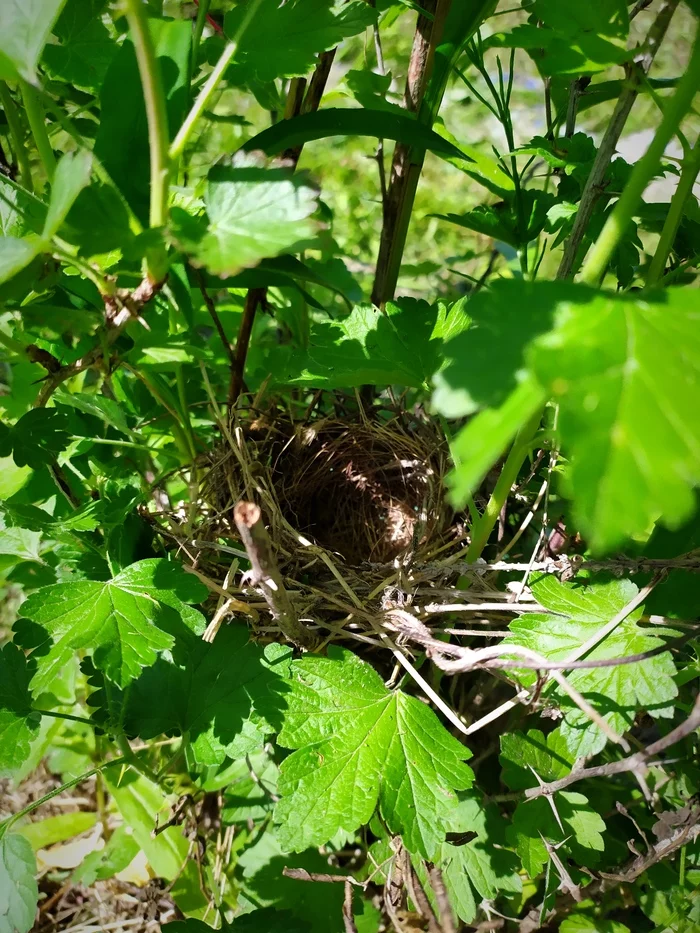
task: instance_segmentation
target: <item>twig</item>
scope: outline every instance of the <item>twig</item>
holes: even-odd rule
[[[345,883],[342,913],[345,931],[345,933],[359,933],[353,915],[353,886],[350,880],[346,879]]]
[[[364,883],[359,881],[352,876],[323,873],[310,872],[302,868],[290,868],[284,867],[282,874],[286,877],[295,880],[310,882],[325,883],[343,883],[353,885],[361,888],[365,887]]]
[[[640,13],[649,7],[654,0],[637,0],[635,5],[629,14],[629,18],[630,22]]]
[[[405,860],[404,871],[404,875],[409,893],[416,907],[419,914],[427,921],[429,933],[444,933],[415,870],[411,862],[409,852],[403,847],[402,852]]]
[[[159,292],[164,283],[154,283],[147,276],[133,292],[121,288],[112,295],[105,295],[105,322],[100,341],[95,347],[78,360],[60,367],[49,374],[41,389],[33,407],[44,407],[54,392],[63,382],[85,370],[102,363],[105,359],[105,352],[117,339],[128,323],[139,318],[141,309]]]
[[[604,560],[585,560],[580,555],[560,556],[531,564],[523,562],[512,562],[499,560],[492,562],[481,561],[471,564],[461,562],[450,565],[434,565],[435,569],[460,575],[466,572],[524,571],[529,569],[533,572],[562,575],[564,579],[571,579],[582,570],[593,572],[607,572],[619,577],[663,570],[683,570],[693,572],[700,572],[700,553],[693,552],[673,558],[633,558],[621,557]],[[429,569],[430,565],[416,565],[422,570]]]
[[[454,919],[450,902],[441,871],[438,867],[432,865],[428,867],[428,874],[438,907],[440,916],[440,920],[444,933],[457,933],[457,928]]]
[[[272,552],[271,543],[263,522],[260,507],[250,502],[238,502],[234,509],[234,520],[252,565],[252,584],[259,588],[282,632],[298,647],[313,648],[317,640],[299,620],[283,583],[282,576],[278,568]]]
[[[556,276],[560,279],[569,278],[575,273],[579,248],[587,230],[595,206],[604,188],[605,177],[620,137],[635,101],[652,64],[680,0],[663,0],[660,11],[650,28],[643,46],[644,50],[628,70],[627,79],[599,148],[581,198],[571,234],[567,242],[562,260]]]
[[[204,303],[218,333],[225,351],[229,359],[232,373],[236,366],[236,356],[232,346],[227,337],[213,300],[207,291],[206,282],[203,274],[201,270],[193,268]]]
[[[258,306],[266,300],[266,288],[251,288],[247,293],[245,301],[243,314],[238,335],[233,359],[231,365],[231,373],[228,397],[229,411],[235,405],[243,389],[243,379],[246,359],[255,316]]]
[[[576,770],[557,780],[528,789],[523,793],[526,800],[553,794],[581,780],[635,771],[645,772],[653,757],[659,754],[688,736],[700,727],[700,693],[688,718],[665,736],[634,754],[620,760],[604,765]]]

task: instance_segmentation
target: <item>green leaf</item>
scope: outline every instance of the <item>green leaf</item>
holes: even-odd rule
[[[38,736],[40,724],[40,716],[32,712],[29,685],[32,672],[22,651],[10,643],[0,650],[0,775],[7,776],[19,768],[29,755],[31,742]]]
[[[46,213],[46,206],[43,202],[6,176],[0,174],[0,233],[4,237],[21,237],[28,233],[40,233],[44,224]]]
[[[387,303],[384,314],[368,304],[356,306],[348,317],[341,320],[312,325],[306,353],[296,353],[287,361],[286,368],[273,366],[274,356],[269,360],[275,381],[313,387],[346,388],[370,384],[386,385],[391,384],[419,387],[425,386],[443,362],[443,343],[467,328],[469,324],[463,299],[449,306],[441,302],[433,307],[424,301],[404,298]]]
[[[70,442],[68,431],[68,422],[66,416],[54,409],[39,408],[31,410],[21,417],[13,427],[0,423],[0,457],[9,456],[11,451],[15,464],[19,467],[27,466],[36,471],[43,466],[51,464],[59,453],[67,447]]]
[[[194,218],[182,209],[173,209],[172,238],[179,247],[191,256],[194,263],[219,276],[233,275],[245,268],[256,265],[261,259],[297,250],[317,232],[318,224],[310,218],[317,206],[317,191],[306,182],[303,176],[282,168],[262,168],[255,157],[246,157],[230,168],[218,166],[210,171],[205,199],[207,216]]]
[[[35,879],[36,863],[30,843],[17,833],[5,832],[0,835],[0,933],[28,933],[33,928],[38,898],[38,886]]]
[[[21,532],[27,529],[30,534],[40,532],[50,538],[57,538],[74,532],[91,531],[99,525],[98,510],[98,503],[90,502],[84,506],[59,519],[55,519],[43,509],[30,505],[4,505],[5,515],[14,527],[5,531]],[[33,559],[38,559],[40,549],[35,545],[33,549]],[[40,536],[37,534],[37,545]]]
[[[72,393],[65,391],[59,391],[54,396],[55,400],[61,404],[70,406],[78,410],[96,417],[126,436],[132,436],[124,413],[117,402],[98,394],[78,393]]]
[[[482,898],[492,901],[501,893],[518,894],[522,888],[515,857],[506,848],[506,823],[495,805],[483,806],[476,797],[468,796],[461,800],[450,816],[449,827],[450,833],[475,833],[477,837],[463,844],[444,842],[441,847],[436,862],[441,869],[451,903],[459,918],[469,924],[478,913],[474,891]]]
[[[507,786],[513,790],[522,790],[538,784],[533,772],[546,782],[554,781],[569,773],[574,764],[561,731],[558,728],[545,737],[541,731],[533,729],[524,734],[518,731],[502,735],[500,760],[502,765],[502,779]]]
[[[456,799],[454,791],[471,786],[472,770],[463,763],[471,752],[447,732],[429,707],[401,691],[389,692],[373,669],[347,650],[330,647],[328,657],[308,656],[292,664],[291,692],[285,697],[287,707],[278,743],[296,750],[281,765],[279,787],[282,798],[275,810],[279,838],[283,848],[296,851],[325,842],[341,829],[351,832],[369,821],[377,807],[391,832],[401,834],[408,849],[431,859],[445,835],[445,826]]]
[[[273,646],[265,652],[250,640],[246,627],[232,625],[218,632],[215,646],[192,636],[180,639],[174,652],[174,660],[161,659],[132,685],[126,717],[128,731],[147,739],[166,733],[189,734],[191,758],[199,765],[219,765],[227,756],[240,757],[260,747],[280,723],[280,715],[267,700],[272,688],[279,680],[289,663],[288,651]],[[231,677],[231,662],[235,657],[235,677]],[[171,698],[167,705],[162,703],[162,696]]]
[[[564,919],[559,929],[561,933],[631,933],[630,928],[621,922],[593,917],[589,914],[576,913]]]
[[[509,244],[516,248],[523,247],[537,237],[543,230],[547,222],[547,213],[555,202],[555,196],[547,192],[528,189],[522,191],[519,201],[502,202],[492,205],[482,205],[464,214],[437,214],[431,215]]]
[[[117,827],[103,848],[89,853],[75,870],[71,878],[73,883],[89,886],[94,884],[98,880],[106,880],[127,868],[140,851],[138,843],[130,826],[122,825]]]
[[[36,67],[53,26],[66,0],[4,0],[0,5],[0,79],[15,80],[19,77],[36,84]]]
[[[202,627],[201,615],[186,604],[201,602],[207,593],[197,579],[183,572],[179,566],[164,559],[152,559],[133,564],[108,582],[82,581],[45,587],[31,595],[22,606],[22,614],[36,625],[18,623],[18,637],[24,637],[25,647],[33,647],[39,664],[31,685],[35,696],[49,688],[59,670],[77,650],[91,650],[96,667],[118,686],[125,686],[136,678],[143,667],[153,664],[159,653],[174,644],[174,636],[168,631],[172,608],[186,624]]]
[[[602,629],[637,594],[637,587],[629,581],[617,581],[585,587],[559,583],[552,575],[542,577],[533,584],[533,595],[550,612],[546,614],[530,613],[510,624],[512,634],[502,643],[524,645],[551,660],[564,660]],[[619,734],[631,729],[640,708],[655,717],[672,717],[678,691],[674,681],[675,666],[669,652],[639,662],[605,667],[573,670],[566,675],[570,683],[583,694],[607,723]],[[585,660],[611,659],[649,651],[662,645],[663,641],[638,625],[643,610],[639,607],[587,653]],[[592,756],[605,746],[607,738],[583,711],[559,694],[564,714],[560,728],[562,744],[572,757]],[[532,683],[535,678],[534,672],[521,673],[522,682]]]
[[[92,155],[90,151],[82,149],[74,153],[68,153],[62,156],[57,165],[51,191],[51,197],[42,236],[48,240],[55,235],[64,221],[82,189],[89,185],[92,162]]]
[[[484,408],[500,408],[517,387],[532,379],[560,404],[560,437],[564,454],[572,460],[567,480],[577,522],[595,551],[611,549],[627,538],[647,532],[656,519],[674,527],[689,517],[694,507],[693,485],[700,483],[700,422],[694,414],[700,407],[700,299],[693,290],[669,289],[663,293],[618,296],[566,283],[503,281],[468,303],[473,326],[445,346],[446,364],[437,378],[433,401],[438,410],[450,417],[460,417]],[[469,439],[484,449],[488,439],[475,437],[474,427]],[[471,478],[481,473],[462,461]],[[521,424],[530,414],[524,409]]]
[[[283,5],[277,0],[263,0],[256,10],[254,18],[241,37],[236,51],[234,73],[241,71],[245,79],[248,75],[263,83],[282,77],[304,77],[314,68],[318,53],[336,47],[343,39],[360,33],[377,21],[377,12],[362,0],[294,0]],[[227,37],[236,37],[253,1],[246,0],[225,16],[224,26]],[[275,49],[275,55],[269,54],[271,48]]]
[[[60,44],[50,44],[44,49],[43,64],[50,76],[69,85],[96,91],[100,88],[110,65],[119,48],[100,16],[106,5],[106,0],[68,0],[54,28],[54,33],[60,40]]]
[[[700,482],[700,388],[700,296],[690,289],[669,289],[662,294],[618,297],[602,293],[590,293],[587,303],[563,303],[557,308],[553,331],[536,342],[529,359],[538,378],[552,393],[561,406],[561,435],[565,451],[572,459],[570,482],[577,520],[595,551],[610,550],[627,538],[646,532],[657,517],[673,528],[689,517],[694,507],[693,485]]]
[[[75,811],[49,817],[29,823],[18,828],[17,832],[29,842],[35,852],[39,850],[64,841],[89,830],[96,824],[98,816],[97,812],[83,811]]]
[[[0,238],[0,284],[6,282],[23,269],[42,251],[42,243],[35,239],[20,239],[10,236]]]
[[[506,835],[517,852],[528,875],[535,879],[544,868],[549,858],[543,838],[555,845],[568,840],[559,851],[560,858],[569,850],[579,864],[596,864],[605,847],[602,834],[605,830],[605,823],[598,813],[591,809],[588,799],[580,793],[562,791],[556,795],[554,803],[564,828],[562,832],[549,801],[542,797],[520,803],[516,809]]]
[[[138,66],[132,42],[128,38],[123,44],[110,65],[100,91],[101,117],[94,150],[112,180],[143,225],[148,223],[150,173],[147,117]],[[169,131],[172,139],[182,120],[187,101],[188,66],[191,42],[191,23],[186,20],[163,20],[152,17],[148,21],[160,69],[167,109]]]

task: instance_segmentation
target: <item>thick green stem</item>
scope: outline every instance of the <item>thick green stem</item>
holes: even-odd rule
[[[193,131],[195,124],[209,103],[226,69],[230,63],[236,51],[241,38],[263,0],[253,0],[246,13],[234,38],[228,43],[187,116],[170,147],[169,154],[173,161],[181,155]]]
[[[532,441],[542,419],[542,409],[538,408],[536,412],[522,427],[516,437],[486,508],[479,520],[472,526],[471,539],[466,558],[468,563],[473,563],[480,557],[497,522],[502,509],[508,498],[524,461],[532,445]]]
[[[148,124],[150,155],[150,210],[149,219],[151,227],[163,227],[167,219],[170,162],[168,153],[169,143],[168,120],[160,70],[146,14],[146,9],[141,0],[125,0],[126,14],[137,59],[144,96]],[[149,251],[146,259],[147,271],[151,281],[160,282],[165,279],[167,272],[167,258],[165,246],[160,246]]]
[[[26,114],[39,156],[49,181],[53,182],[56,166],[56,160],[46,128],[44,109],[35,89],[22,80],[20,85]]]
[[[657,284],[663,275],[665,267],[680,225],[686,203],[692,194],[694,184],[700,170],[700,136],[695,145],[687,154],[682,165],[681,176],[677,187],[672,199],[657,247],[648,271],[646,280],[647,288]]]
[[[28,191],[33,192],[34,187],[29,156],[24,141],[24,134],[14,101],[5,83],[0,80],[0,99],[7,121],[12,139],[14,152],[20,171],[21,182]]]
[[[156,774],[150,767],[139,760],[132,749],[126,736],[123,734],[120,736],[116,737],[117,744],[123,756],[123,760],[141,774],[156,784],[158,784],[158,779]]]
[[[625,235],[642,199],[643,193],[657,170],[667,145],[673,137],[692,104],[694,96],[700,86],[700,28],[699,24],[690,60],[686,70],[673,96],[666,105],[663,119],[646,153],[635,165],[628,182],[583,267],[580,278],[586,285],[599,285],[615,250]]]
[[[211,0],[199,0],[196,19],[195,21],[192,40],[192,49],[190,65],[190,77],[189,82],[191,91],[192,79],[197,63],[199,48],[200,43],[210,6]]]

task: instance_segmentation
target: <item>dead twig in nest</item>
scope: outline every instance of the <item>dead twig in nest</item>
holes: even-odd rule
[[[283,634],[299,647],[314,648],[316,640],[309,630],[300,622],[283,583],[282,577],[272,552],[271,543],[263,522],[260,507],[253,503],[242,501],[234,507],[234,520],[252,565],[251,583],[259,588]]]

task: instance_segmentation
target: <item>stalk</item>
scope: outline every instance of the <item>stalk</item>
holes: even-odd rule
[[[169,154],[170,158],[174,160],[180,156],[190,138],[197,121],[209,103],[225,71],[235,54],[243,34],[248,27],[262,0],[253,0],[233,40],[228,43],[193,105],[170,147]],[[205,5],[200,4],[200,14]]]
[[[169,136],[167,111],[160,70],[143,3],[139,0],[125,0],[126,14],[137,59],[144,96],[148,123],[150,158],[150,206],[149,221],[151,227],[163,227],[167,219],[170,163],[168,154]],[[152,282],[162,282],[167,274],[167,255],[165,245],[148,251],[146,261],[147,273]]]
[[[662,121],[646,153],[635,165],[630,178],[582,269],[581,282],[591,285],[600,285],[611,257],[624,236],[641,201],[644,192],[657,169],[666,147],[677,131],[683,119],[692,105],[695,94],[700,86],[700,25],[699,21],[691,57],[686,70],[673,96],[667,103]]]
[[[692,194],[694,184],[700,170],[700,135],[694,147],[686,154],[682,164],[681,175],[678,185],[674,193],[656,250],[648,271],[646,281],[647,288],[656,285],[662,276],[682,219],[685,206],[688,199]]]
[[[49,182],[53,182],[56,166],[56,159],[47,133],[45,121],[45,114],[41,103],[34,88],[22,80],[20,85],[25,111],[38,152]]]
[[[20,171],[20,177],[25,188],[31,192],[35,192],[29,157],[23,138],[23,131],[14,101],[5,83],[0,80],[0,99],[8,124],[15,154]]]
[[[473,563],[481,556],[504,505],[516,480],[521,467],[531,447],[533,438],[539,426],[542,416],[542,409],[538,408],[536,412],[523,426],[518,433],[484,512],[476,523],[472,525],[471,540],[466,557],[467,563]]]

